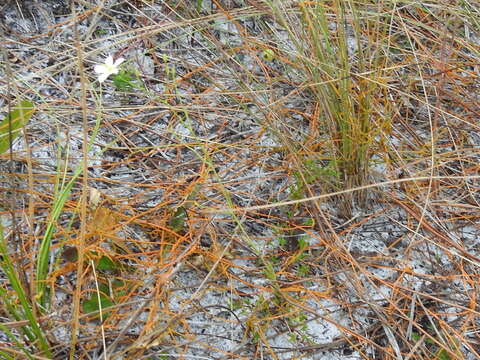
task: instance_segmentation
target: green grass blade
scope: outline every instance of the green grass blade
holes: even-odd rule
[[[3,270],[9,281],[9,283],[17,296],[23,310],[24,317],[28,322],[34,337],[38,342],[40,348],[46,356],[51,356],[48,343],[32,311],[28,300],[12,261],[8,253],[8,251],[3,234],[3,228],[0,223],[0,254],[2,258],[0,262],[0,266]]]
[[[12,111],[4,118],[0,124],[0,154],[5,153],[10,147],[10,142],[20,135],[20,131],[30,118],[35,111],[33,103],[25,100],[21,101],[19,105],[14,107]],[[11,129],[11,136],[9,133]]]
[[[61,187],[58,192],[54,202],[52,211],[38,252],[36,272],[36,280],[37,284],[36,289],[36,297],[40,300],[40,304],[44,310],[48,300],[45,293],[49,264],[49,260],[52,237],[56,228],[56,223],[63,210],[65,204],[77,179],[81,174],[83,170],[83,162],[80,162],[77,167],[70,181],[66,185]],[[98,132],[100,124],[100,118],[98,118],[91,139],[88,146],[89,151]]]
[[[19,349],[25,354],[28,359],[34,359],[31,355],[30,353],[23,345],[7,327],[0,323],[0,329],[3,333],[7,335],[7,336],[17,347]],[[1,351],[0,350],[0,358],[3,359],[15,359],[6,353]]]
[[[18,321],[24,320],[24,316],[20,313],[15,305],[15,303],[11,298],[6,290],[1,287],[0,288],[0,298],[2,301],[8,314],[12,316],[12,318]],[[35,336],[32,332],[28,327],[22,327],[22,330],[27,338],[32,342],[35,340]]]
[[[48,274],[50,249],[51,245],[52,237],[56,227],[56,223],[63,209],[65,204],[69,197],[71,190],[82,170],[82,166],[78,166],[72,178],[65,187],[62,188],[58,198],[55,200],[50,218],[43,238],[40,244],[37,260],[36,275],[37,286],[36,291],[37,296],[40,300],[41,305],[45,308],[46,302],[45,292],[47,275]]]

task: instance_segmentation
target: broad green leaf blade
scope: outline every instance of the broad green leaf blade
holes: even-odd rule
[[[114,270],[118,270],[121,266],[117,263],[113,261],[113,260],[106,256],[102,256],[98,262],[97,269],[100,270],[109,270],[113,271]]]
[[[20,102],[20,104],[14,107],[10,113],[4,118],[0,124],[0,154],[5,153],[10,147],[10,139],[12,141],[20,135],[20,131],[23,126],[27,123],[34,112],[35,111],[33,103],[25,100]],[[11,136],[8,134],[11,128]],[[9,124],[9,120],[10,118],[11,126]]]
[[[102,293],[98,294],[94,293],[89,299],[82,302],[82,308],[84,313],[89,313],[103,311],[103,309],[107,308],[116,304],[109,298],[109,297]],[[108,316],[108,311],[103,314],[103,319],[106,319]],[[94,317],[99,317],[98,312]],[[100,297],[100,302],[99,300]]]
[[[182,232],[185,228],[186,224],[185,223],[188,218],[188,215],[186,210],[183,206],[179,206],[176,210],[173,216],[169,221],[168,223],[172,230],[178,233]]]

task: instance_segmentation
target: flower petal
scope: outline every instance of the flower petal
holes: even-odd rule
[[[105,65],[95,65],[94,68],[95,73],[104,73],[106,72],[106,68]]]
[[[126,60],[122,57],[120,58],[119,58],[115,61],[114,66],[117,67]]]
[[[105,63],[108,66],[112,66],[113,64],[113,57],[114,56],[110,55],[106,58]]]
[[[98,76],[98,81],[101,83],[105,81],[108,77],[111,74],[107,73],[103,73]]]

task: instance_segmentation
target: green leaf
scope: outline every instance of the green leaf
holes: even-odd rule
[[[114,304],[113,300],[112,302],[109,297],[102,293],[98,295],[97,293],[93,293],[91,297],[87,300],[82,303],[82,308],[84,313],[89,313],[98,311],[101,309],[99,308],[104,309],[106,308],[114,305]],[[99,303],[98,298],[100,298],[100,302]]]
[[[266,263],[265,269],[263,271],[264,274],[269,280],[274,281],[276,280],[276,275],[272,264],[270,263]]]
[[[305,264],[301,264],[298,269],[297,271],[297,275],[300,277],[304,277],[308,275],[310,270],[310,268],[309,266]]]
[[[99,283],[98,290],[99,288],[100,293],[108,294],[111,295],[110,292],[110,290],[108,284],[104,283]]]
[[[94,32],[98,35],[104,35],[108,34],[108,31],[105,29],[98,29]]]
[[[98,262],[97,267],[98,270],[116,270],[120,269],[120,265],[108,257],[106,256],[102,256]]]
[[[135,73],[129,72],[122,70],[117,74],[113,76],[113,82],[117,90],[122,91],[127,90],[131,90],[137,88]]]
[[[412,340],[417,341],[419,341],[421,337],[418,333],[414,332],[413,331],[411,335],[412,339]]]
[[[120,288],[125,286],[125,285],[124,281],[118,279],[114,279],[116,280],[113,280],[112,285],[113,288]]]
[[[305,238],[306,237],[302,236],[298,238],[298,246],[300,251],[306,250],[305,249],[308,245],[308,243]]]
[[[309,219],[305,219],[302,223],[302,225],[311,227],[314,226],[315,222],[313,218],[307,218]]]
[[[439,360],[451,360],[451,356],[449,354],[445,349],[441,349],[438,353],[437,355]]]
[[[176,232],[178,233],[184,230],[185,228],[185,222],[187,218],[187,213],[186,209],[182,206],[177,208],[173,216],[169,221],[168,223],[171,229]]]
[[[30,102],[25,100],[20,102],[20,104],[14,107],[10,113],[4,118],[0,124],[0,154],[5,153],[10,147],[10,139],[12,141],[20,135],[20,130],[28,121],[34,112],[34,105]],[[8,134],[11,128],[11,136]],[[10,121],[11,127],[9,124]]]

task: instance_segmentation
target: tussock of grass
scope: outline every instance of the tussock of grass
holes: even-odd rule
[[[105,3],[74,1],[75,9],[58,7],[58,0],[38,4],[27,0],[2,4],[1,116],[10,119],[7,149],[1,156],[0,307],[0,358],[84,359],[197,358],[236,359],[322,359],[323,354],[343,360],[350,355],[365,359],[479,359],[477,347],[478,219],[478,80],[480,14],[472,2],[320,1],[132,1]],[[92,69],[109,54],[126,59],[121,70],[100,86]],[[27,101],[36,108],[32,118],[19,127],[7,112]]]

